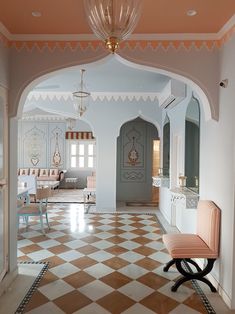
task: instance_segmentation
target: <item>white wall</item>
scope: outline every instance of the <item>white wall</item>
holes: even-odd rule
[[[9,52],[6,46],[0,41],[0,78],[0,85],[7,88],[9,85]]]
[[[177,225],[180,230],[185,230],[187,226],[183,226],[181,221],[187,221],[182,219],[183,215],[183,211],[181,217],[175,217],[176,214],[174,204],[172,208],[171,201],[171,194],[170,189],[174,188],[179,186],[179,182],[178,178],[180,174],[184,174],[184,166],[185,144],[185,119],[187,108],[192,96],[192,90],[187,86],[187,95],[185,99],[175,107],[171,109],[165,110],[162,115],[162,121],[165,121],[166,114],[168,115],[170,122],[170,169],[169,173],[170,179],[170,184],[169,188],[165,187],[160,187],[160,197],[159,208],[162,213],[168,222],[173,225]],[[187,230],[194,230],[195,220],[194,214],[191,214],[193,220]],[[190,216],[189,212],[188,210],[185,214]],[[179,221],[180,218],[180,223],[177,224]]]
[[[235,73],[234,69],[235,65],[234,55],[235,51],[235,37],[224,48],[221,52],[221,79],[228,78],[229,82],[227,89],[220,88],[220,117],[218,122],[212,120],[206,121],[202,102],[200,105],[201,112],[200,133],[200,199],[206,199],[214,201],[221,210],[221,231],[220,258],[218,259],[212,272],[213,277],[219,282],[220,292],[227,304],[235,309],[235,289],[234,236],[234,169],[234,151],[235,147],[234,134],[234,126],[235,110],[234,101],[235,79]],[[187,100],[168,112],[171,125],[171,187],[177,185],[177,173],[174,168],[178,165],[179,171],[184,173],[184,145],[185,115],[187,107]],[[174,137],[181,137],[179,152],[179,161],[175,161],[176,155],[176,148],[174,145]],[[169,222],[169,208],[167,213],[164,207],[161,210]],[[169,203],[169,199],[162,202],[163,206],[167,203]],[[166,193],[161,192],[161,196],[167,197]],[[165,117],[163,116],[163,122]]]
[[[170,225],[171,223],[172,225],[172,218],[173,220],[171,209],[171,196],[170,189],[166,187],[160,187],[159,190],[159,208],[162,213],[164,217]]]
[[[202,121],[201,137],[200,182],[200,195],[202,199],[211,199],[220,207],[222,212],[221,231],[220,258],[213,273],[215,277],[219,280],[225,300],[235,308],[235,276],[234,253],[234,169],[234,149],[235,145],[234,138],[234,126],[235,110],[234,101],[235,79],[235,61],[234,57],[235,51],[235,36],[225,45],[221,51],[221,79],[228,78],[229,82],[227,89],[220,88],[220,118],[218,122],[210,121],[206,122]]]
[[[170,187],[172,188],[178,186],[178,178],[180,173],[184,174],[184,165],[185,143],[184,139],[185,137],[185,117],[188,105],[192,95],[190,88],[187,88],[187,96],[182,102],[172,109],[167,111],[168,116],[170,120],[170,138],[171,136],[170,145]]]
[[[121,126],[126,122],[134,119],[139,116],[145,120],[150,122],[160,129],[161,121],[161,110],[156,102],[145,101],[147,102],[133,100],[133,101],[113,101],[98,101],[92,104],[92,105],[84,116],[87,122],[89,122],[94,132],[97,142],[97,156],[96,171],[97,175],[96,194],[96,206],[99,211],[112,210],[113,212],[116,208],[116,180],[117,138],[119,134]]]

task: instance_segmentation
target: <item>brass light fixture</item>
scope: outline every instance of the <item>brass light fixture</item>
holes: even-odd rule
[[[75,101],[74,103],[74,107],[77,114],[81,117],[83,114],[87,109],[89,105],[89,97],[91,94],[92,93],[88,92],[86,87],[84,83],[83,77],[85,72],[85,68],[80,70],[81,76],[80,82],[78,90],[72,93]]]
[[[106,47],[110,52],[115,53],[119,46],[120,42],[128,38],[136,26],[140,16],[141,10],[141,0],[84,0],[84,5],[89,24],[96,36],[104,41]]]

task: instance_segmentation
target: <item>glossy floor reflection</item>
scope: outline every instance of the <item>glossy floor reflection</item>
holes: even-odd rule
[[[161,240],[162,231],[155,214],[137,213],[114,213],[108,214],[84,213],[84,206],[80,204],[49,204],[49,217],[51,228],[44,237],[40,231],[40,227],[37,220],[31,220],[29,229],[25,231],[25,226],[21,223],[18,245],[18,254],[19,260],[50,261],[50,268],[42,280],[38,289],[25,309],[25,313],[35,314],[40,313],[114,313],[139,313],[143,314],[148,313],[170,314],[185,313],[207,313],[199,297],[192,288],[190,284],[185,285],[176,293],[172,293],[170,289],[172,283],[178,276],[177,271],[163,272],[162,268],[164,263],[170,258]]]

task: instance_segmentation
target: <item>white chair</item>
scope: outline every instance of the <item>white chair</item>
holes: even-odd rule
[[[19,228],[19,217],[23,217],[26,222],[26,227],[28,227],[28,218],[31,216],[38,216],[40,219],[41,229],[43,234],[45,235],[44,227],[43,222],[43,215],[45,215],[46,220],[49,230],[50,228],[48,219],[47,208],[47,202],[48,198],[51,194],[51,189],[48,187],[44,188],[38,189],[36,191],[36,197],[39,202],[37,203],[32,203],[19,206],[17,214],[18,218],[18,230]]]
[[[34,175],[19,175],[18,178],[18,182],[21,182],[26,184],[29,189],[28,194],[33,197],[36,202],[37,181],[37,177]]]

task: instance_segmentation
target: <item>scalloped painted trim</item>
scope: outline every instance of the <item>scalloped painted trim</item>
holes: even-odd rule
[[[210,51],[216,48],[220,48],[228,42],[235,32],[235,25],[234,25],[218,39],[205,39],[197,40],[193,39],[181,40],[174,40],[170,39],[162,40],[128,40],[120,44],[120,49],[125,49],[127,48],[131,50],[140,49],[144,50],[150,48],[154,50],[161,49],[166,51],[171,48],[178,50],[183,48],[188,51],[192,49],[201,50],[199,49],[205,48]],[[52,52],[56,49],[60,49],[62,51],[68,49],[72,51],[81,50],[86,50],[88,49],[97,50],[100,48],[106,50],[101,40],[70,40],[66,41],[62,40],[19,40],[9,40],[4,34],[0,32],[0,40],[5,46],[13,48],[20,52],[23,48],[29,51],[36,49],[42,53],[45,49]]]
[[[219,48],[226,43],[231,36],[226,35],[220,40],[150,40],[131,40],[121,43],[120,48],[121,50],[124,49],[134,50],[139,49],[144,50],[149,48],[155,50],[161,49],[166,51],[173,48],[177,51],[181,49],[188,51],[192,49],[199,50],[205,48],[210,51],[215,48]],[[19,52],[25,49],[30,52],[35,49],[41,52],[48,51],[52,52],[58,49],[61,51],[67,50],[68,49],[72,51],[81,50],[92,50],[96,51],[100,48],[105,50],[104,44],[100,41],[35,41],[9,41],[3,36],[5,40],[4,44],[11,48],[13,48]],[[235,32],[233,30],[232,34]],[[0,39],[1,42],[1,36]]]

